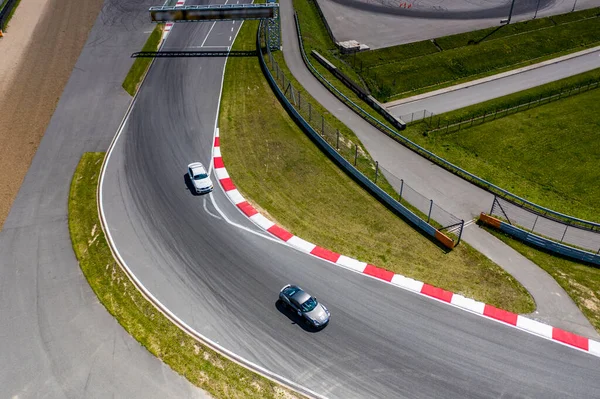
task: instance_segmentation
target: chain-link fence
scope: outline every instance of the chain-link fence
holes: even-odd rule
[[[401,115],[400,114],[400,119],[406,123],[410,123],[415,121],[422,120],[432,117],[434,115],[432,112],[428,111],[425,109],[418,111]]]
[[[541,95],[513,105],[502,108],[486,111],[482,114],[474,114],[463,118],[457,121],[442,121],[442,116],[437,116],[432,113],[427,114],[425,110],[415,113],[415,121],[421,119],[427,126],[429,132],[443,131],[444,133],[453,132],[499,118],[555,101],[577,94],[596,89],[600,86],[600,82],[596,81],[580,86],[561,89],[558,93],[545,96]],[[410,117],[411,113],[406,116],[400,118],[408,123],[406,117]],[[412,122],[413,119],[409,118]]]
[[[463,220],[446,211],[435,203],[433,200],[426,197],[415,190],[391,172],[379,165],[380,170],[394,190],[397,195],[397,200],[404,205],[416,213],[429,223],[435,222],[437,228],[441,231],[445,230],[455,234],[460,237],[462,233],[463,224]]]
[[[575,225],[565,223],[545,216],[541,214],[535,213],[516,204],[495,196],[490,215],[499,217],[510,224],[521,228],[534,234],[548,238],[558,242],[599,254],[600,252],[600,231],[582,228]]]
[[[302,91],[297,89],[282,69],[268,47],[264,45],[264,38],[261,34],[261,41],[263,49],[266,53],[265,61],[274,79],[287,99],[296,110],[321,137],[343,157],[371,181],[422,219],[438,230],[445,230],[457,236],[456,244],[460,243],[460,237],[462,233],[463,221],[447,212],[413,189],[401,179],[379,165],[377,161],[373,160],[355,138],[343,133],[338,129],[330,125],[309,96]]]

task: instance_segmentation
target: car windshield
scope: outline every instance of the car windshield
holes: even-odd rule
[[[309,312],[313,310],[314,310],[317,305],[317,302],[315,298],[311,297],[301,305],[301,310],[304,312]]]
[[[292,297],[295,293],[299,291],[299,288],[295,287],[287,287],[284,292],[288,297]]]
[[[199,180],[207,178],[209,176],[205,173],[200,173],[195,175],[194,176],[194,180]]]

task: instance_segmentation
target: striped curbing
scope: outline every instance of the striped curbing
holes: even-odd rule
[[[600,342],[521,316],[434,286],[400,275],[379,267],[342,255],[301,239],[273,222],[261,214],[248,202],[244,198],[238,190],[226,170],[221,153],[219,131],[218,127],[215,131],[213,154],[213,162],[214,172],[228,198],[255,224],[296,249],[343,267],[384,281],[407,290],[426,296],[462,309],[542,337],[589,353],[600,358]]]
[[[163,30],[162,40],[164,41],[168,36],[171,30],[174,25],[174,22],[167,22]],[[176,6],[184,6],[185,2],[185,0],[178,0],[176,4]]]

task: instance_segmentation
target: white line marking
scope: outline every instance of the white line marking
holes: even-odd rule
[[[187,48],[216,48],[225,49],[229,47],[225,45],[220,46],[216,45],[214,46],[210,45],[206,46],[199,45],[201,46],[187,46]]]
[[[230,36],[229,39],[230,42],[232,40],[232,36]]]
[[[231,32],[233,32],[234,28],[233,26],[231,29]]]
[[[206,205],[207,201],[205,196],[203,199],[203,206],[206,213],[215,218],[221,220],[221,217],[212,213],[208,210]]]
[[[203,47],[210,34],[216,23],[216,20],[211,26],[207,34],[200,47]]]
[[[258,236],[280,244],[288,245],[277,238],[253,230],[249,228],[236,223],[230,220],[222,210],[218,206],[215,200],[212,192],[208,195],[210,195],[211,201],[213,205],[217,211],[223,218],[227,223],[233,226]]]

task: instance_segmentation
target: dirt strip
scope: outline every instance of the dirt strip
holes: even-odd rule
[[[98,14],[105,0],[22,0],[9,24],[4,36],[0,42],[0,227],[3,225],[68,79]]]

